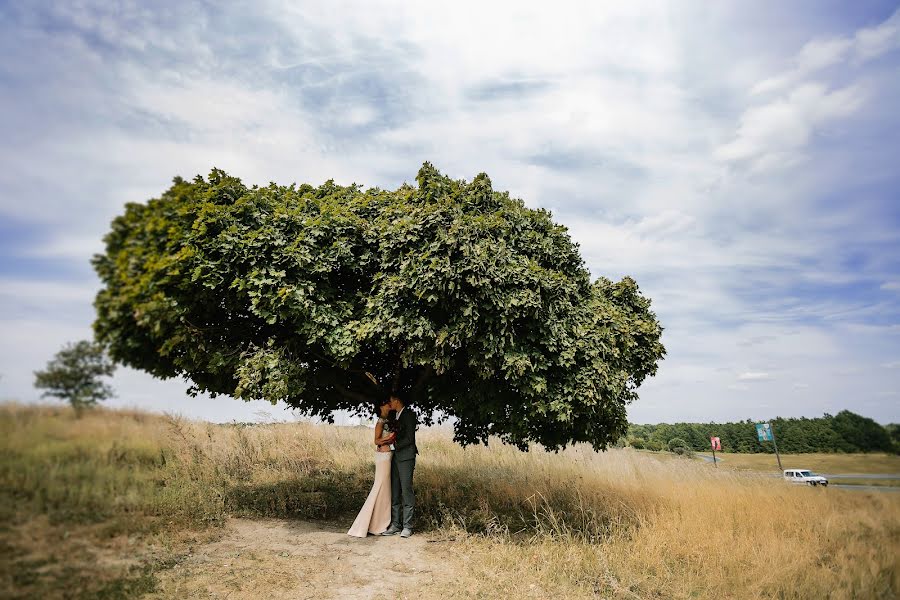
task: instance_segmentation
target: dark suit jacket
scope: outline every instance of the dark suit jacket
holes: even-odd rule
[[[394,448],[393,461],[405,461],[415,459],[418,452],[416,444],[415,435],[417,420],[416,413],[407,405],[402,411],[397,419],[397,421],[400,426],[400,430],[394,444]]]

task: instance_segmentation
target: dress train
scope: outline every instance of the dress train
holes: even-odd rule
[[[369,533],[380,534],[389,527],[391,520],[391,460],[393,452],[375,452],[375,475],[372,488],[364,504],[348,532],[351,536],[364,538]]]

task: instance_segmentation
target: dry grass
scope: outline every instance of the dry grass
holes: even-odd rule
[[[434,536],[453,541],[461,575],[445,588],[422,591],[431,597],[494,597],[735,598],[892,598],[900,591],[900,495],[813,489],[685,459],[667,460],[625,449],[598,454],[580,446],[558,454],[536,451],[524,454],[506,446],[458,448],[443,431],[424,430],[419,437],[421,454],[416,473],[420,524]],[[214,534],[226,514],[344,520],[359,507],[371,482],[371,430],[297,424],[276,424],[247,427],[209,424],[130,411],[97,410],[77,420],[67,408],[0,405],[0,436],[4,456],[0,469],[4,509],[0,545],[6,567],[0,570],[0,586],[25,596],[61,597],[63,557],[38,566],[37,541],[21,534],[44,518],[48,528],[101,528],[87,535],[95,552],[126,539],[144,561],[142,571],[99,566],[121,593],[107,597],[135,595],[153,588],[153,570],[167,566],[158,549],[166,540]],[[182,546],[172,543],[168,551],[177,554]],[[143,553],[153,543],[158,553]],[[84,597],[105,597],[94,590]]]

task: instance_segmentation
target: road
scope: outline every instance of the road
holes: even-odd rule
[[[842,479],[893,479],[900,480],[900,474],[864,474],[855,473],[851,474],[824,474],[827,478]]]
[[[713,462],[713,458],[711,455],[697,454],[695,455],[708,462]],[[724,462],[722,458],[718,456],[716,456],[715,461],[718,462]]]
[[[849,490],[862,491],[894,492],[900,491],[900,487],[892,486],[881,486],[863,485],[841,484],[829,484],[828,488],[836,488]]]
[[[825,474],[821,474],[830,480],[837,479],[857,479],[880,480],[896,480],[900,481],[900,474],[873,474],[859,473],[837,474]],[[853,484],[830,483],[828,487],[833,488],[862,491],[896,492],[900,491],[900,486],[853,485]],[[707,462],[713,462],[713,456],[699,453],[695,455]],[[780,473],[767,473],[772,477],[780,477]],[[717,455],[716,462],[723,462],[723,459]]]

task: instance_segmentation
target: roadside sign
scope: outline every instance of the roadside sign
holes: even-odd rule
[[[770,423],[766,422],[767,423],[757,423],[756,427],[758,438],[760,442],[769,441],[773,442],[775,452],[780,473],[783,469],[777,444],[774,433]]]
[[[713,459],[714,466],[717,468],[716,450],[721,450],[721,445],[719,437],[711,436],[710,439],[712,451]]]

